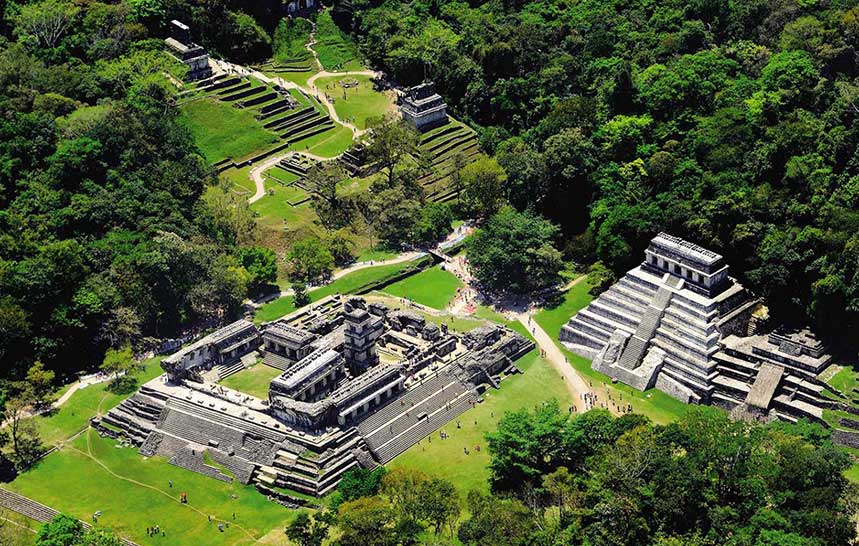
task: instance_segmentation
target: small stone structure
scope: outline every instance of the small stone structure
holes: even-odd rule
[[[209,61],[209,56],[205,49],[193,42],[191,35],[190,28],[186,25],[176,20],[172,20],[170,23],[171,36],[165,40],[166,46],[172,55],[188,67],[188,72],[186,79],[190,81],[194,81],[212,77],[212,70]]]
[[[373,468],[388,461],[480,401],[480,393],[490,386],[496,386],[506,372],[516,372],[514,361],[533,348],[533,343],[519,334],[497,325],[461,337],[411,312],[388,311],[386,305],[332,295],[258,329],[249,321],[238,321],[163,359],[164,375],[149,382],[93,425],[106,435],[121,437],[138,446],[141,455],[163,455],[173,464],[216,479],[251,483],[282,502],[285,489],[321,496],[333,490],[346,470],[359,466]],[[209,368],[260,350],[265,364],[284,370],[270,382],[268,397],[265,401],[209,381]],[[219,466],[207,464],[209,458]]]
[[[291,0],[286,3],[285,2],[287,15],[296,16],[306,14],[316,9],[318,5],[316,0]]]
[[[426,82],[419,85],[408,88],[398,96],[398,106],[403,119],[411,123],[420,131],[426,131],[444,124],[448,122],[446,111],[447,106],[442,97],[437,93],[433,82]]]
[[[562,329],[559,338],[568,348],[592,359],[592,367],[616,380],[642,390],[657,388],[685,402],[717,405],[729,410],[738,418],[765,420],[777,418],[792,421],[802,417],[823,423],[823,408],[834,407],[834,402],[823,395],[832,388],[816,378],[831,361],[826,345],[807,329],[778,328],[766,335],[756,335],[757,324],[751,314],[761,304],[729,275],[722,256],[676,237],[661,232],[651,242],[645,253],[645,260],[573,317]]]
[[[721,350],[714,354],[720,374],[713,380],[716,387],[712,402],[731,411],[739,417],[761,419],[779,418],[792,421],[802,417],[823,423],[823,408],[832,406],[832,401],[823,395],[829,386],[816,378],[831,362],[831,357],[826,351],[828,347],[808,329],[792,329],[780,327],[766,335],[739,336],[730,334],[721,341]]]

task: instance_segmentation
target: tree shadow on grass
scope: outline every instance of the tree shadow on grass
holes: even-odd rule
[[[114,394],[121,395],[125,395],[133,393],[138,388],[138,378],[127,375],[126,375],[110,380],[106,390]]]

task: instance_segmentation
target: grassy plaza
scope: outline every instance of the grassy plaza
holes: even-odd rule
[[[405,298],[429,307],[441,310],[445,309],[455,297],[457,289],[463,286],[462,282],[453,274],[437,265],[426,270],[385,287],[384,291],[392,295]]]
[[[317,88],[331,97],[338,116],[342,119],[348,119],[360,129],[366,129],[368,118],[380,116],[394,108],[391,96],[387,93],[376,91],[369,76],[355,75],[353,76],[339,76],[320,78],[315,81]]]
[[[102,511],[98,524],[112,529],[120,535],[142,544],[192,544],[231,545],[254,544],[273,530],[282,535],[281,529],[297,514],[271,502],[250,486],[244,486],[235,482],[228,484],[171,465],[161,457],[143,458],[135,448],[120,447],[116,441],[100,437],[94,430],[89,429],[69,444],[47,457],[6,487],[85,521],[91,521],[91,514]],[[147,537],[146,528],[157,525],[164,531],[166,536]],[[218,532],[218,521],[231,524],[222,532]],[[188,494],[188,504],[179,503],[182,491]]]
[[[572,403],[569,393],[550,364],[539,355],[539,351],[535,349],[517,361],[517,366],[525,373],[509,376],[503,380],[499,390],[490,389],[486,392],[484,401],[457,418],[462,428],[457,428],[456,422],[449,423],[441,429],[450,436],[443,440],[435,433],[419,442],[388,465],[392,468],[409,467],[419,469],[433,476],[448,480],[456,485],[463,499],[469,490],[488,491],[489,455],[486,445],[485,434],[496,430],[497,424],[505,412],[523,409],[533,409],[536,404],[555,401],[563,408]]]
[[[267,399],[270,382],[283,371],[260,362],[248,368],[246,368],[218,382],[225,387],[239,391],[256,397],[262,399]]]

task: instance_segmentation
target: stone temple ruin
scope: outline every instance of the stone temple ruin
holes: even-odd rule
[[[171,36],[164,40],[170,54],[188,67],[187,80],[194,81],[207,78],[213,75],[209,62],[209,56],[205,49],[192,41],[190,27],[176,20],[172,20],[170,24]]]
[[[686,403],[713,404],[732,411],[735,416],[743,418],[796,420],[806,418],[823,423],[823,409],[836,405],[823,391],[842,396],[817,377],[831,361],[824,344],[809,331],[778,328],[765,335],[759,333],[760,324],[752,315],[760,303],[729,275],[722,256],[679,238],[660,232],[645,251],[645,260],[573,317],[562,329],[559,338],[569,349],[592,359],[592,368],[641,391],[654,387]]]
[[[138,392],[92,424],[102,433],[127,439],[145,456],[157,454],[168,458],[171,463],[227,482],[233,477],[285,502],[297,501],[292,492],[321,496],[331,491],[346,471],[359,465],[371,469],[390,460],[482,400],[482,392],[498,383],[505,374],[517,371],[514,361],[533,347],[533,342],[501,326],[488,325],[460,335],[426,320],[422,314],[389,309],[383,304],[342,296],[332,296],[260,328],[242,319],[165,358],[161,364],[166,373],[142,386]],[[263,364],[283,371],[270,382],[267,400],[223,387],[217,382],[262,356]]]
[[[427,82],[408,88],[398,96],[398,106],[403,119],[413,124],[421,132],[443,125],[448,121],[446,110],[447,106],[442,97],[437,93],[433,82]]]

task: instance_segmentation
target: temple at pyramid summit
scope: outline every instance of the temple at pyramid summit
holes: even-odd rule
[[[729,274],[729,268],[721,255],[669,234],[661,233],[651,240],[642,262],[572,318],[561,330],[558,338],[572,351],[592,359],[593,369],[640,390],[656,388],[686,403],[710,404],[726,408],[739,418],[798,420],[804,418],[823,423],[823,409],[832,406],[831,395],[844,396],[817,377],[831,362],[827,346],[806,328],[792,329],[781,326],[772,327],[756,317],[763,304]]]

